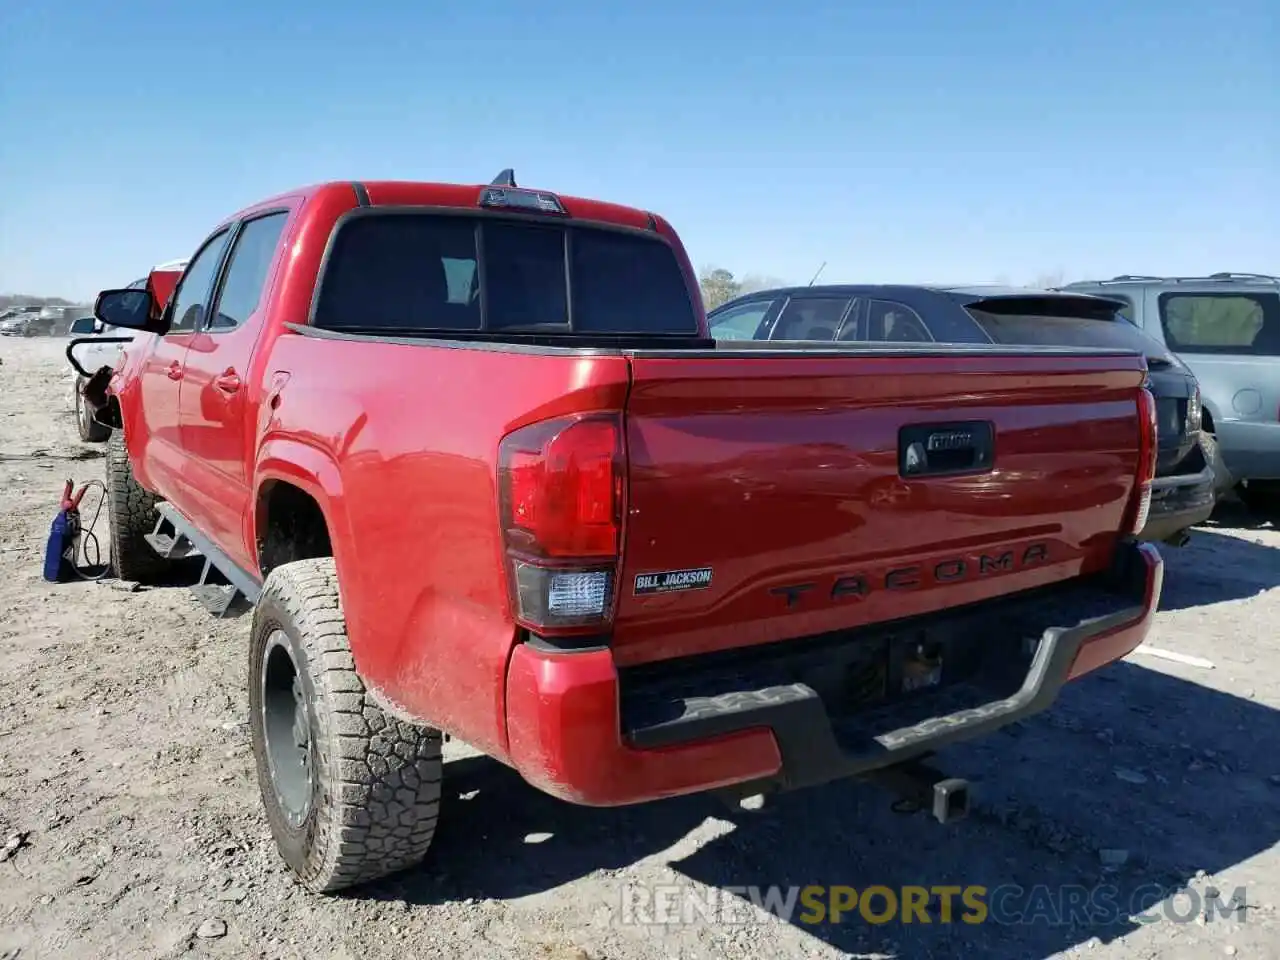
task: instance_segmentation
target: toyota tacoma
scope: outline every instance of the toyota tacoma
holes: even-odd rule
[[[107,461],[113,558],[119,577],[153,581],[186,553],[205,557],[201,593],[215,610],[252,603],[248,648],[250,727],[266,817],[282,855],[308,889],[332,892],[414,865],[428,852],[440,808],[443,736],[450,735],[513,767],[533,786],[572,803],[609,807],[698,792],[759,793],[863,776],[910,791],[942,821],[964,812],[965,784],[921,762],[944,745],[990,732],[1050,706],[1063,684],[1128,654],[1143,640],[1159,596],[1163,566],[1156,548],[1133,538],[1146,519],[1156,455],[1154,408],[1140,354],[1116,349],[1005,346],[720,344],[710,338],[691,262],[668,221],[649,211],[522,188],[506,170],[492,184],[328,183],[272,198],[227,218],[197,247],[171,297],[160,303],[152,287],[102,292],[94,310],[103,323],[140,331],[90,403],[112,430]]]

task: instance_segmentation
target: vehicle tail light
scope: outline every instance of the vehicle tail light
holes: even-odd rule
[[[1123,527],[1123,533],[1138,535],[1146,524],[1152,496],[1152,484],[1155,476],[1158,452],[1157,443],[1156,407],[1154,397],[1145,385],[1138,391],[1139,453],[1135,484]]]
[[[498,462],[499,505],[513,614],[520,625],[539,633],[589,632],[608,623],[613,613],[625,489],[620,417],[613,414],[595,414],[540,422],[511,433],[500,444]]]

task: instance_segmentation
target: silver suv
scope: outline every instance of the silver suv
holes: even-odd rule
[[[1063,286],[1063,290],[1101,295],[1128,304],[1121,314],[1149,335],[1161,341],[1191,368],[1199,382],[1202,395],[1204,429],[1217,444],[1215,468],[1219,492],[1234,487],[1250,508],[1272,510],[1280,505],[1280,278],[1267,275],[1223,272],[1201,277],[1120,276],[1109,280],[1076,282]]]

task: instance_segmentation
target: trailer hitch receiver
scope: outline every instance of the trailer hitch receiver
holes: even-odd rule
[[[898,808],[906,813],[922,809],[928,810],[933,818],[944,825],[966,818],[970,812],[971,794],[970,784],[964,779],[947,776],[921,761],[916,760],[875,771],[867,775],[867,779],[897,793],[906,806]]]

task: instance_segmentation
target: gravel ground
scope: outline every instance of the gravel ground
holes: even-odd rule
[[[67,407],[61,343],[2,338],[0,350],[0,958],[235,957],[304,958],[458,957],[569,960],[773,957],[1047,957],[1080,952],[1095,957],[1280,957],[1280,647],[1280,530],[1235,513],[1210,523],[1185,549],[1167,551],[1166,592],[1151,644],[1213,661],[1212,670],[1137,655],[1071,687],[1051,712],[940,758],[947,769],[974,781],[982,797],[972,818],[951,828],[891,811],[887,794],[851,782],[786,796],[757,811],[731,811],[710,798],[688,798],[626,810],[577,809],[537,793],[506,768],[457,748],[448,754],[444,820],[423,868],[348,896],[319,899],[294,886],[277,857],[260,811],[246,724],[246,619],[212,620],[182,587],[133,591],[116,582],[51,585],[40,580],[43,547],[63,480],[102,477],[101,449],[79,443]],[[1020,923],[945,923],[936,896],[914,922],[867,923],[855,910],[833,925],[753,913],[744,885],[1018,886],[1026,896],[1000,902],[1033,907]],[[687,922],[655,926],[621,908],[659,886],[687,894]],[[1111,915],[1046,916],[1053,897],[1110,892]],[[1224,908],[1182,923],[1131,918],[1160,895],[1184,916],[1216,891]],[[1244,903],[1225,903],[1243,887]]]

